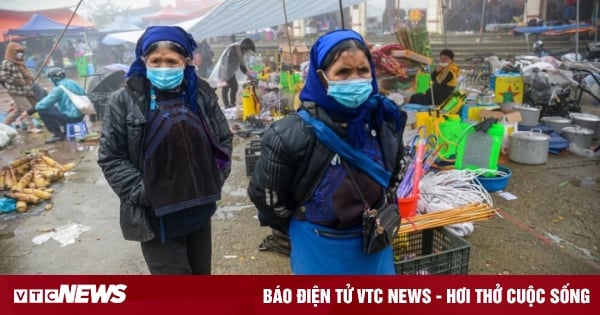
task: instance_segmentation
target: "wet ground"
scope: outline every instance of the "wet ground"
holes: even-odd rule
[[[470,244],[469,274],[600,274],[600,158],[590,159],[565,152],[559,155],[551,155],[544,165],[523,165],[501,160],[513,173],[506,190],[515,196],[516,200],[506,200],[497,194],[492,195],[501,217],[476,223],[474,233],[465,239]],[[4,166],[27,150],[44,147],[59,163],[76,162],[78,166],[71,172],[67,173],[64,180],[53,185],[56,191],[52,200],[54,208],[46,212],[41,204],[22,214],[0,214],[0,274],[147,274],[138,243],[123,241],[118,224],[118,200],[105,181],[96,163],[97,144],[71,141],[48,145],[43,144],[44,135],[20,133],[14,145],[0,151],[0,166]],[[244,138],[236,136],[234,140],[233,170],[223,189],[223,199],[213,220],[213,274],[290,274],[288,258],[277,253],[259,251],[258,246],[263,238],[270,233],[269,229],[259,227],[256,217],[256,211],[246,195],[248,179],[245,168],[244,149],[255,136]],[[62,246],[58,239],[51,239],[38,245],[34,243],[43,233],[64,231],[66,227],[70,228],[73,244]],[[586,111],[600,115],[600,106],[588,106]],[[101,124],[93,123],[91,129],[99,130]]]

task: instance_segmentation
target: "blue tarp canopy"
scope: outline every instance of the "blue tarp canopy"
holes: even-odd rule
[[[555,34],[561,33],[576,32],[577,28],[578,28],[576,24],[565,24],[567,25],[549,26],[536,26],[518,27],[514,28],[513,32],[516,33],[529,34],[552,33],[557,33]],[[579,31],[586,31],[591,29],[593,32],[593,25],[589,24],[579,24]]]
[[[64,24],[55,21],[43,15],[39,14],[34,14],[27,23],[26,23],[21,27],[17,29],[9,29],[7,33],[9,35],[55,35],[59,34],[64,30],[65,26]],[[70,25],[67,30],[67,33],[79,33],[94,29],[93,27],[89,27],[77,26]]]

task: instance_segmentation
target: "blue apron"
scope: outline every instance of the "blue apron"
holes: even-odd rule
[[[306,221],[292,218],[290,225],[289,232],[292,250],[290,255],[291,269],[294,275],[395,275],[392,246],[390,246],[374,254],[364,254],[363,249],[362,227],[358,227],[344,230],[333,229]]]

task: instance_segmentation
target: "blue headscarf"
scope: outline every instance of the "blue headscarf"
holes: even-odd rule
[[[399,110],[393,102],[384,96],[379,94],[375,73],[375,65],[372,58],[368,58],[370,63],[373,89],[370,98],[357,108],[348,108],[339,103],[332,97],[327,94],[327,90],[321,81],[316,71],[322,67],[322,63],[333,47],[344,41],[353,39],[356,40],[365,47],[368,47],[361,35],[352,30],[342,29],[329,32],[321,36],[315,43],[311,49],[309,67],[306,82],[300,94],[300,101],[310,101],[315,103],[322,108],[334,119],[338,121],[344,121],[348,123],[347,131],[350,142],[354,147],[360,147],[364,144],[368,131],[363,127],[367,123],[371,123],[378,127],[382,124],[384,117],[391,116],[396,123],[396,131],[403,129],[403,121]]]
[[[134,74],[146,77],[146,66],[142,58],[146,54],[149,47],[154,43],[160,41],[171,41],[176,43],[184,49],[187,57],[192,57],[197,45],[192,35],[188,33],[182,28],[178,26],[149,26],[138,40],[135,51],[136,60],[131,65],[127,74],[127,78]],[[184,99],[190,106],[194,112],[198,112],[197,94],[196,90],[197,86],[197,78],[194,70],[194,66],[187,64],[184,70],[184,81],[186,84],[186,89],[184,95]]]

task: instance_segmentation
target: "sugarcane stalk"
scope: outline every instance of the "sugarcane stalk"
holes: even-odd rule
[[[17,184],[12,187],[11,190],[12,191],[23,191],[23,189],[27,187],[30,181],[32,180],[33,176],[33,171],[30,171],[23,176],[21,178],[17,183]]]
[[[1,168],[0,171],[0,190],[4,190],[5,184],[5,168]]]

